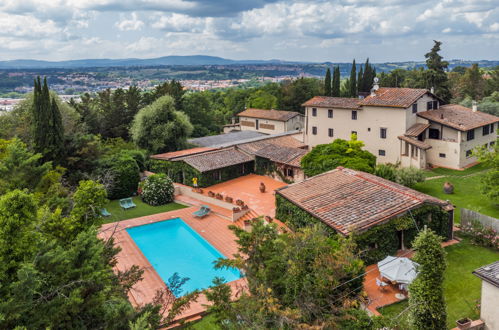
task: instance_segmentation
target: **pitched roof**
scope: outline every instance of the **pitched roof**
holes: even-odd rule
[[[239,117],[243,116],[246,117],[259,118],[271,120],[282,121],[287,121],[297,116],[301,115],[300,113],[291,111],[278,110],[270,109],[272,110],[260,109],[250,108],[243,111],[238,114]]]
[[[473,270],[473,274],[477,276],[483,280],[499,288],[499,261],[497,261],[493,263],[479,268],[474,271]]]
[[[254,138],[267,136],[269,136],[263,133],[254,131],[247,130],[249,131],[233,131],[228,133],[189,139],[188,142],[202,147],[211,147],[216,146],[227,143],[236,143],[236,142]]]
[[[402,136],[398,136],[398,139],[405,141],[421,149],[426,150],[432,148],[432,146],[422,141],[420,141],[415,138],[403,135]]]
[[[417,113],[417,115],[428,120],[436,122],[461,131],[466,131],[489,124],[491,124],[499,121],[499,117],[478,111],[474,112],[470,109],[460,105],[454,104],[440,106],[438,109]]]
[[[301,105],[305,107],[309,106],[324,107],[336,108],[353,109],[359,109],[359,99],[355,98],[332,97],[324,96],[316,96]]]
[[[405,136],[416,137],[420,135],[422,133],[428,128],[430,127],[430,124],[417,123],[413,125],[404,133]]]
[[[154,159],[165,160],[170,160],[181,157],[185,156],[192,155],[209,151],[214,150],[214,148],[204,147],[200,147],[198,148],[194,148],[183,150],[165,153],[153,155],[149,156]]]
[[[425,203],[431,203],[449,208],[453,207],[449,203],[398,184],[364,172],[339,167],[334,170],[309,178],[302,182],[293,184],[279,189],[276,192],[342,234],[346,235],[355,229],[361,231],[391,219]]]
[[[252,161],[253,157],[242,152],[237,150],[234,146],[230,148],[227,148],[200,154],[185,157],[178,159],[183,161],[196,169],[201,172],[205,172]]]
[[[308,153],[308,151],[303,149],[286,147],[281,146],[273,144],[269,144],[255,152],[256,156],[266,158],[274,162],[285,164],[296,167],[300,167],[300,162],[304,155]]]
[[[410,106],[417,100],[422,96],[426,94],[431,94],[428,90],[424,89],[402,88],[392,88],[382,87],[377,90],[374,95],[370,95],[365,98],[359,101],[359,105],[364,106],[372,106],[395,107],[406,108]]]

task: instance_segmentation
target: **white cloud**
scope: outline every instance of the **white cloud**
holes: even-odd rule
[[[144,22],[139,19],[138,20],[137,13],[133,12],[130,19],[126,19],[124,18],[120,21],[115,23],[115,25],[119,30],[124,31],[132,31],[141,30],[144,25]]]

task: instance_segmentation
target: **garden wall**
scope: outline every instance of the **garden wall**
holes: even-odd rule
[[[473,221],[477,221],[481,223],[485,227],[494,229],[497,232],[499,232],[499,219],[482,214],[465,208],[461,208],[461,225],[464,226],[468,225],[471,226]]]

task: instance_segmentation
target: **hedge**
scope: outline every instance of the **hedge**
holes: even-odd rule
[[[410,212],[401,217],[390,220],[388,223],[377,225],[364,232],[358,233],[353,233],[354,239],[361,254],[360,256],[368,265],[379,261],[389,255],[394,255],[397,251],[399,247],[399,242],[397,231],[403,230],[403,237],[405,248],[411,248],[414,239],[418,233],[418,229],[422,229],[425,225],[439,235],[449,240],[449,215],[446,211],[435,205],[425,205]],[[322,222],[318,219],[294,204],[279,194],[276,194],[276,218],[283,222],[292,229],[295,229],[319,223],[328,228],[331,233],[336,233],[333,229]],[[417,223],[417,229],[415,225],[414,220]]]
[[[254,163],[253,161],[242,164],[239,164],[223,168],[219,170],[215,170],[202,173],[189,165],[182,161],[169,161],[152,159],[149,163],[150,171],[157,173],[165,173],[175,182],[181,183],[185,185],[192,186],[192,178],[198,178],[198,187],[204,188],[218,183],[223,182],[245,175],[249,174],[254,172]],[[242,170],[244,165],[244,174]]]

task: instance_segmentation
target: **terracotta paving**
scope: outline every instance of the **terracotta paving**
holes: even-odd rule
[[[387,286],[382,290],[376,285],[376,277],[381,279],[377,264],[366,266],[366,274],[364,278],[364,289],[369,298],[368,310],[375,315],[381,315],[376,309],[401,301],[395,295],[399,293],[406,295],[408,294],[398,289],[398,286],[391,285]],[[414,254],[414,250],[399,250],[395,256],[402,257],[412,258]],[[445,247],[459,243],[459,241],[454,239],[442,243],[441,246]]]
[[[235,179],[208,187],[203,190],[207,191],[212,191],[226,196],[230,196],[234,198],[234,200],[239,199],[243,200],[246,204],[258,214],[263,215],[275,216],[275,196],[274,192],[276,189],[287,185],[287,184],[268,177],[254,174],[250,174]],[[266,187],[266,192],[261,194],[259,187],[262,181]]]
[[[108,239],[112,236],[115,240],[115,244],[119,246],[121,249],[117,256],[117,261],[116,270],[123,271],[134,265],[136,265],[144,269],[143,279],[134,286],[129,294],[129,298],[133,305],[138,306],[151,302],[155,296],[158,290],[167,288],[165,283],[156,272],[128,234],[125,229],[131,227],[172,219],[179,217],[183,220],[225,256],[230,257],[237,252],[237,245],[235,241],[235,235],[227,228],[232,222],[213,213],[201,219],[195,217],[191,214],[199,208],[197,207],[191,207],[183,209],[106,224],[102,226],[99,235],[102,239]],[[199,315],[207,309],[204,305],[208,303],[204,295],[201,295],[196,302],[192,303],[189,309],[177,317],[177,319],[189,319]],[[239,292],[246,288],[246,279],[244,278],[228,283],[235,289],[234,292]]]
[[[190,205],[199,207],[203,205],[209,206],[212,211],[218,215],[230,220],[232,219],[232,210],[227,209],[220,206],[198,200],[189,196],[183,195],[176,195],[175,198],[175,202],[186,205]]]

